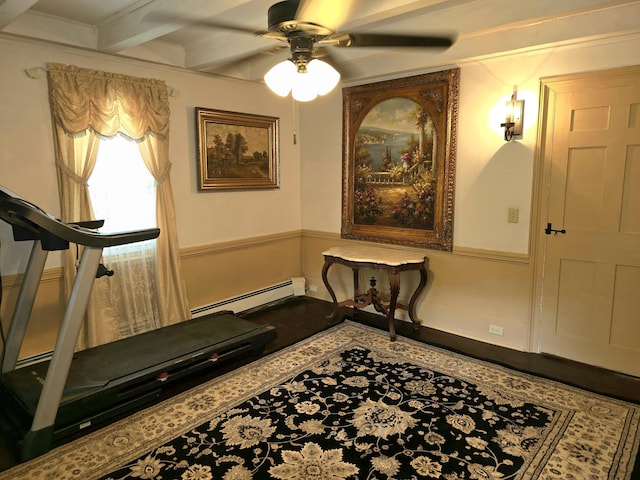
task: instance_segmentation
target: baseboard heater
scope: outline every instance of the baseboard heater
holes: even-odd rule
[[[191,310],[192,316],[194,318],[213,313],[226,310],[230,310],[239,314],[258,307],[263,306],[293,296],[297,296],[304,295],[304,278],[292,278],[283,282],[244,294],[229,298]]]

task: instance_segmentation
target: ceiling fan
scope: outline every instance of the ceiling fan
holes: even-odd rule
[[[291,58],[276,65],[265,76],[265,82],[277,95],[286,96],[291,91],[295,99],[301,101],[313,100],[318,94],[322,95],[332,90],[340,79],[340,74],[328,63],[322,61],[319,57],[330,57],[324,46],[348,48],[359,47],[394,47],[447,48],[454,43],[454,36],[429,36],[377,33],[351,33],[339,32],[336,27],[348,14],[356,0],[285,0],[274,4],[268,10],[268,27],[266,31],[253,31],[244,27],[216,22],[203,22],[211,26],[253,34],[259,37],[279,40],[289,44]]]
[[[327,14],[313,8],[313,0],[285,0],[272,5],[268,11],[268,30],[264,32],[254,32],[258,36],[276,39],[290,43],[293,63],[308,61],[313,57],[314,44],[341,47],[448,47],[452,45],[454,40],[451,36],[422,36],[376,33],[342,33],[309,19],[315,12],[329,20]]]

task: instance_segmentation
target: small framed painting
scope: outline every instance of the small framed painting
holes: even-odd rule
[[[262,189],[279,187],[279,118],[273,117],[225,111],[197,107],[195,111],[199,180],[199,190],[236,189]]]

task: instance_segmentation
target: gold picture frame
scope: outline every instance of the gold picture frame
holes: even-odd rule
[[[342,238],[448,251],[452,250],[457,125],[459,86],[459,68],[352,87],[343,88],[343,149]]]
[[[275,117],[233,112],[195,107],[196,127],[197,155],[199,177],[199,190],[238,189],[258,189],[279,188],[279,119]]]

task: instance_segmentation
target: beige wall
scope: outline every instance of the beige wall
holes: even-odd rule
[[[59,213],[59,209],[46,76],[41,70],[42,78],[30,79],[24,69],[44,68],[48,62],[57,62],[142,77],[164,80],[175,92],[169,99],[171,115],[170,138],[171,183],[175,201],[179,242],[182,249],[300,230],[300,164],[299,145],[292,142],[294,127],[291,104],[272,94],[263,85],[214,77],[185,70],[74,49],[22,40],[0,34],[0,103],[3,113],[0,118],[0,184],[19,194],[54,215]],[[199,107],[279,117],[280,188],[263,190],[198,191],[196,150],[195,107]],[[5,250],[0,251],[0,269],[4,275],[24,272],[29,249],[14,245],[11,255]],[[13,244],[10,230],[3,221],[0,225],[0,242],[3,246]],[[47,261],[47,269],[61,266],[60,255],[54,252]]]
[[[340,238],[342,178],[342,99],[340,89],[309,104],[293,106],[298,110],[294,117],[291,101],[274,97],[261,85],[197,74],[179,69],[14,38],[0,33],[0,106],[0,183],[54,214],[59,212],[50,121],[45,78],[29,79],[23,70],[58,62],[167,81],[176,93],[171,98],[171,174],[184,273],[192,308],[298,276],[306,277],[308,285],[316,285],[318,298],[329,298],[320,278],[324,249],[345,241]],[[453,252],[423,251],[429,258],[429,286],[418,307],[418,316],[429,326],[517,349],[535,349],[536,339],[531,337],[532,306],[530,273],[534,260],[529,253],[531,213],[534,209],[533,193],[539,77],[640,63],[637,35],[601,42],[596,41],[462,63],[457,157]],[[280,117],[281,188],[276,190],[198,192],[197,181],[194,110],[196,106]],[[49,333],[61,311],[60,290],[53,279],[43,283],[35,314],[36,320],[29,333],[32,353],[51,343]],[[18,276],[25,269],[29,249],[12,241],[9,227],[0,223],[0,272],[12,280],[1,309],[5,327]],[[496,113],[515,87],[526,100],[525,135],[521,142],[503,142]],[[339,295],[350,295],[351,273],[336,265],[330,274]],[[46,268],[55,280],[61,262],[58,254],[52,254]],[[520,208],[520,223],[510,225],[506,220],[508,207]],[[401,286],[403,295],[417,280],[408,273]],[[504,326],[504,337],[488,334],[488,325]],[[422,73],[417,65],[406,65],[406,72]],[[46,340],[35,339],[42,332]],[[299,140],[293,144],[294,130]]]
[[[531,273],[536,261],[530,250],[531,228],[536,202],[533,194],[538,122],[539,80],[543,76],[605,69],[640,63],[639,35],[602,42],[593,41],[489,58],[469,60],[460,64],[460,90],[456,166],[453,253],[423,250],[430,260],[430,278],[427,290],[418,307],[418,315],[426,325],[464,336],[517,349],[536,351],[539,341],[532,333],[535,329],[533,312],[538,302],[533,298]],[[342,117],[342,98],[339,91],[301,108],[302,139],[301,188],[302,201],[303,267],[308,284],[318,283],[318,297],[329,298],[320,279],[323,249],[346,241],[340,239],[342,183],[335,180],[342,177],[342,123],[336,120]],[[524,135],[521,140],[506,143],[500,126],[505,103],[515,87],[519,98],[525,98]],[[348,294],[351,283],[351,272],[330,272],[344,295]],[[519,208],[519,224],[507,223],[507,208]],[[489,333],[489,325],[503,326],[505,335],[497,336]]]
[[[44,271],[26,333],[20,357],[32,356],[45,352],[51,351],[55,345],[58,329],[65,312],[66,296],[64,290],[62,267]],[[12,313],[18,296],[23,275],[2,276],[2,304],[0,308],[0,313],[5,336],[8,331]]]

